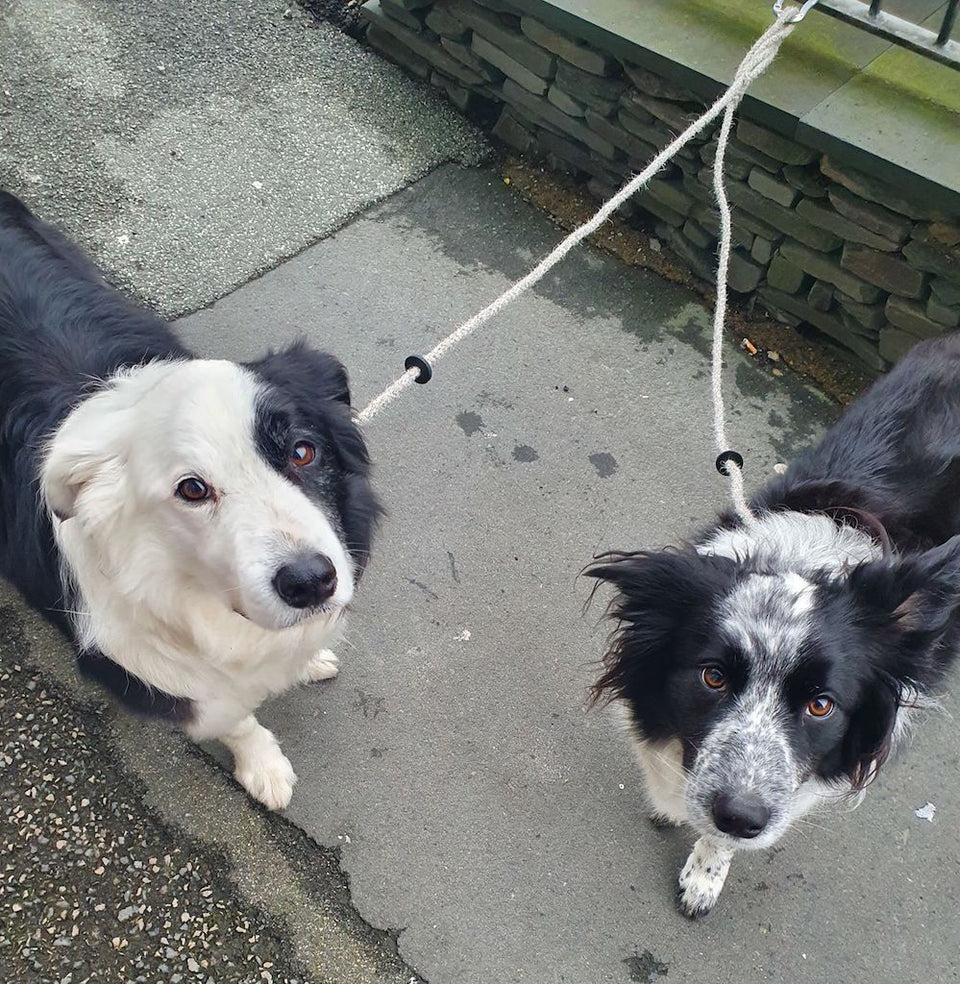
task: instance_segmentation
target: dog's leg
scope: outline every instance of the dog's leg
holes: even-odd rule
[[[272,810],[283,809],[289,804],[297,778],[291,764],[282,751],[274,734],[259,724],[254,715],[232,705],[228,706],[218,703],[199,704],[198,720],[188,728],[188,735],[196,741],[214,738],[222,742],[232,753],[234,761],[234,776],[252,797]]]
[[[259,723],[253,715],[248,715],[230,732],[219,737],[234,756],[234,776],[251,796],[272,810],[283,809],[289,804],[297,778],[290,762],[281,750],[276,737]]]
[[[648,814],[648,819],[651,825],[657,830],[665,830],[681,826],[682,824],[655,809],[651,809]]]
[[[682,913],[690,918],[699,918],[708,914],[716,903],[723,887],[734,852],[707,835],[698,839],[679,876],[678,905]]]
[[[648,817],[654,828],[661,829],[682,826],[686,817],[685,793],[686,789],[686,775],[683,768],[682,749],[678,740],[659,745],[644,741],[637,745],[636,753],[642,766],[645,779],[645,789],[649,807]]]
[[[304,669],[300,678],[300,683],[308,683],[326,680],[336,677],[339,672],[339,659],[331,650],[323,649],[314,655]]]

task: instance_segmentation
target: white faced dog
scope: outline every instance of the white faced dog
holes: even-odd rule
[[[846,412],[818,446],[806,452],[753,501],[754,524],[725,515],[682,549],[603,556],[588,573],[617,588],[611,611],[618,623],[594,694],[620,704],[642,764],[654,820],[689,825],[700,835],[679,877],[679,906],[687,916],[704,916],[718,900],[734,851],[770,847],[786,832],[792,821],[820,803],[859,797],[874,778],[920,708],[930,705],[960,643],[960,334],[920,344]]]
[[[104,685],[131,710],[174,720],[195,740],[218,738],[232,751],[237,778],[253,797],[273,809],[287,805],[296,777],[274,736],[257,722],[253,712],[265,698],[300,682],[324,679],[337,673],[337,658],[330,652],[366,561],[379,508],[369,485],[367,448],[352,418],[346,372],[336,360],[300,344],[247,365],[191,358],[166,325],[107,286],[85,255],[12,196],[0,191],[0,571],[36,607],[74,639],[80,671]]]

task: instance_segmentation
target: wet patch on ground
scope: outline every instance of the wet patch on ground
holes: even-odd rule
[[[514,460],[524,463],[531,463],[539,460],[539,455],[533,448],[527,445],[516,445],[513,450],[513,455]]]
[[[624,960],[631,981],[641,984],[652,984],[656,979],[667,975],[669,970],[668,965],[659,961],[649,950],[645,950]]]
[[[600,452],[589,455],[588,459],[595,469],[598,475],[602,478],[607,478],[612,476],[618,469],[618,463],[615,457],[608,452]]]
[[[465,435],[469,437],[481,431],[483,427],[483,421],[480,415],[473,411],[462,411],[456,415],[455,420]]]

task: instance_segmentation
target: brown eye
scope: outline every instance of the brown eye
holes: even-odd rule
[[[826,695],[821,694],[808,702],[806,706],[806,713],[815,718],[824,718],[828,716],[833,712],[835,705],[834,701]]]
[[[211,488],[204,482],[200,479],[195,477],[189,477],[179,482],[176,489],[177,496],[186,501],[192,503],[198,503],[206,500],[210,498],[212,494]]]
[[[294,447],[289,457],[290,463],[297,467],[304,467],[312,463],[316,457],[316,449],[314,445],[305,441],[300,441]]]
[[[702,669],[700,674],[702,682],[708,689],[715,690],[721,690],[726,686],[727,680],[726,674],[720,667],[714,666],[709,666]]]

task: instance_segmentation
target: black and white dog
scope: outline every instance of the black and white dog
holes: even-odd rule
[[[753,500],[754,524],[726,515],[681,550],[615,554],[600,558],[588,573],[618,589],[611,610],[618,623],[594,694],[622,707],[643,768],[654,820],[691,826],[700,835],[679,879],[679,907],[688,916],[705,915],[718,900],[734,851],[772,846],[796,819],[820,803],[860,796],[902,737],[917,710],[930,705],[960,643],[960,334],[920,344],[846,412],[818,446],[805,453]]]
[[[335,359],[299,344],[249,365],[195,359],[181,346],[167,325],[109,288],[89,259],[12,195],[0,191],[0,573],[76,642],[80,671],[104,685],[132,710],[175,720],[194,740],[218,738],[233,752],[236,777],[252,796],[273,809],[288,804],[296,777],[273,734],[258,723],[253,712],[264,699],[295,684],[335,676],[339,664],[328,648],[336,639],[368,555],[379,508],[369,485],[367,449],[352,416],[346,372]]]

